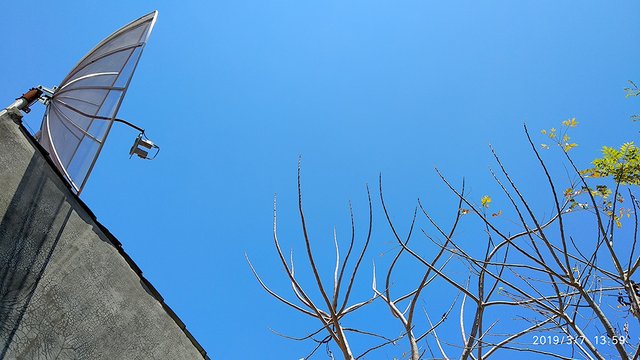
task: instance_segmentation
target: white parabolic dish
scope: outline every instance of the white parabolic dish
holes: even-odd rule
[[[82,191],[101,151],[131,80],[137,64],[157,18],[157,10],[124,26],[102,41],[75,66],[55,90],[47,106],[38,138],[39,142],[49,153],[56,167],[61,171],[77,194]]]

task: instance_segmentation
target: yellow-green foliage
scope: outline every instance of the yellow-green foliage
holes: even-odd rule
[[[568,134],[568,129],[576,127],[578,123],[575,118],[571,118],[566,120],[562,122],[562,127],[559,135],[556,128],[552,128],[549,130],[542,130],[541,133],[548,136],[551,141],[555,143],[560,147],[566,152],[567,152],[579,145],[575,143],[570,142],[570,138]],[[549,145],[545,144],[541,144],[542,148],[549,149]]]
[[[487,196],[489,195],[484,195],[481,199],[481,205],[486,208],[487,208],[491,205],[490,204],[492,201],[491,197]]]
[[[640,149],[632,142],[626,142],[618,148],[603,146],[602,151],[602,156],[592,161],[593,167],[579,172],[585,176],[591,178],[610,178],[618,184],[623,185],[640,185]],[[590,208],[590,201],[582,202],[578,200],[584,194],[589,194],[594,205],[608,216],[611,222],[619,228],[622,227],[622,219],[625,217],[629,218],[635,211],[621,206],[625,201],[616,186],[615,197],[611,197],[613,191],[605,185],[585,186],[581,188],[568,187],[563,193],[568,207],[565,211],[569,212],[580,209],[585,210]],[[554,143],[566,153],[576,147],[576,143],[570,142],[569,130],[579,124],[574,118],[562,121],[562,125],[559,129],[553,128],[540,132],[547,137],[550,143]],[[640,96],[640,89],[630,80],[631,88],[625,88],[628,97],[635,97]],[[550,149],[549,145],[541,143],[542,149]],[[633,116],[633,120],[640,121],[640,116]],[[620,203],[616,208],[616,203]]]
[[[582,171],[583,175],[594,178],[608,177],[611,176],[616,182],[621,184],[640,185],[640,149],[632,142],[626,142],[618,149],[605,146],[602,149],[603,156],[592,161],[594,167],[586,170]]]
[[[618,149],[606,146],[602,147],[602,157],[592,161],[593,167],[580,172],[584,175],[594,178],[612,177],[615,182],[626,185],[640,185],[640,149],[632,142],[626,142]],[[626,97],[635,97],[640,96],[640,90],[633,81],[629,81],[631,87],[625,88]],[[640,117],[636,116],[632,116],[632,120],[638,120]]]

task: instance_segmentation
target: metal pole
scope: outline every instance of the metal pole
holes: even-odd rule
[[[42,95],[42,91],[36,88],[32,88],[27,92],[25,93],[6,108],[0,112],[0,116],[4,115],[8,112],[15,114],[19,114],[20,109],[26,113],[30,111],[29,107]]]

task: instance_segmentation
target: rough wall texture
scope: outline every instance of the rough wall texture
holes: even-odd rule
[[[12,121],[10,114],[0,114],[0,359],[202,359],[206,354],[162,300],[123,251],[116,239],[96,221],[88,209],[71,192],[59,175],[19,125]]]

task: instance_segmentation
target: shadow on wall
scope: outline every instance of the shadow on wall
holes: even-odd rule
[[[46,174],[47,164],[43,157],[36,152],[32,157],[25,173],[0,224],[0,359],[5,356],[45,269],[69,219],[72,209],[65,200],[65,192]]]

